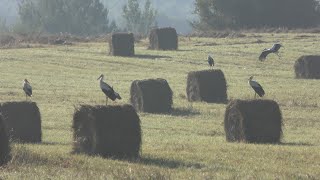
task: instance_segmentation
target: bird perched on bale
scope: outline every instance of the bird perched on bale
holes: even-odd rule
[[[28,95],[30,97],[32,97],[32,87],[26,78],[25,80],[24,78],[23,89],[24,90],[26,97],[26,101],[27,99]]]
[[[266,94],[265,93],[261,85],[257,82],[251,79],[253,79],[253,76],[250,77],[248,82],[250,86],[254,89],[255,93],[255,97],[256,99],[256,94],[257,94],[261,97],[262,97]]]
[[[280,45],[282,44],[276,43],[271,47],[273,48],[268,49],[264,49],[259,57],[260,62],[261,61],[265,60],[268,54],[273,53],[275,53],[280,59],[280,55],[278,53],[279,49],[284,46]]]
[[[213,67],[214,65],[214,61],[211,55],[209,53],[208,58],[208,63],[210,67]]]
[[[100,80],[100,87],[102,91],[103,91],[106,96],[106,104],[107,106],[108,98],[109,98],[113,101],[115,101],[117,99],[121,100],[121,99],[120,95],[116,92],[114,91],[113,87],[112,87],[103,81],[104,80],[104,76],[102,73],[97,80]]]

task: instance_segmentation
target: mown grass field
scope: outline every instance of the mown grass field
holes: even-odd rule
[[[320,54],[319,46],[320,34],[247,34],[243,38],[179,38],[179,51],[160,51],[146,50],[148,43],[145,39],[135,45],[136,56],[132,58],[107,56],[108,47],[106,43],[77,43],[71,46],[46,46],[22,49],[0,49],[0,102],[25,100],[22,85],[23,79],[27,78],[33,86],[34,96],[32,100],[38,103],[42,117],[43,144],[12,144],[12,161],[6,166],[0,169],[0,179],[279,179],[320,179],[320,81],[295,79],[293,67],[295,60],[302,55]],[[96,105],[105,103],[105,99],[96,80],[101,73],[105,74],[106,82],[111,83],[124,99],[112,104],[122,104],[129,103],[131,82],[138,79],[163,78],[167,80],[174,93],[174,112],[170,114],[157,114],[139,113],[143,133],[142,158],[136,161],[113,160],[83,155],[72,155],[72,134],[71,125],[75,106],[82,104]],[[191,103],[186,100],[186,80],[187,72],[208,69],[206,58],[210,51],[214,56],[216,67],[224,71],[227,82],[229,99],[250,99],[255,95],[246,80],[252,75],[263,86],[266,92],[265,98],[277,101],[281,108],[284,121],[282,145],[262,144],[226,143],[223,122],[226,104],[210,104],[202,102]],[[270,55],[265,62],[258,62],[258,56],[262,49],[270,47],[279,40],[285,47],[281,50],[282,59],[278,59],[276,55]]]

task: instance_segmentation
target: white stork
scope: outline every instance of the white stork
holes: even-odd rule
[[[280,59],[280,55],[278,53],[279,49],[284,46],[280,45],[282,44],[276,43],[271,47],[273,48],[268,49],[264,49],[260,55],[259,58],[260,62],[261,61],[265,60],[268,54],[273,53],[275,53]]]
[[[253,79],[253,76],[250,77],[248,82],[250,86],[254,89],[255,93],[255,97],[256,99],[256,94],[257,94],[261,97],[262,97],[266,94],[265,93],[261,85],[257,82],[251,79]]]
[[[26,96],[26,100],[27,100],[27,96],[32,97],[32,87],[27,79],[24,79],[23,88],[24,91]]]
[[[213,67],[214,65],[214,61],[211,55],[209,53],[208,58],[208,63],[210,67]]]
[[[121,100],[121,99],[120,95],[116,92],[114,91],[113,87],[112,87],[103,81],[104,80],[104,76],[102,73],[97,80],[100,80],[100,87],[102,91],[103,91],[106,96],[106,104],[107,106],[108,98],[109,98],[113,101],[115,101],[117,99]]]

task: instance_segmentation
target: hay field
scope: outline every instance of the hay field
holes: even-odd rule
[[[236,179],[319,179],[320,172],[320,80],[310,80],[294,79],[293,62],[302,55],[320,54],[319,46],[320,34],[248,34],[241,38],[179,38],[179,51],[162,51],[146,50],[149,41],[143,40],[135,45],[135,58],[114,57],[107,56],[108,48],[107,43],[77,43],[72,46],[44,46],[36,48],[16,49],[0,49],[0,102],[26,100],[22,89],[23,79],[27,78],[33,87],[33,101],[37,102],[40,109],[42,120],[43,144],[12,144],[12,161],[5,167],[0,169],[0,179]],[[105,78],[123,98],[118,104],[128,103],[131,82],[138,79],[165,78],[173,91],[173,102],[174,110],[172,114],[157,114],[139,113],[143,133],[142,150],[142,158],[138,161],[133,162],[70,154],[72,147],[72,133],[71,129],[74,106],[80,104],[101,105],[105,104],[105,98],[99,87],[98,77],[101,73],[105,74]],[[209,52],[213,53],[216,66],[224,72],[227,82],[229,99],[252,99],[254,95],[246,80],[252,75],[263,86],[266,92],[265,99],[273,99],[279,103],[284,120],[284,137],[281,145],[266,145],[226,143],[223,124],[225,104],[210,104],[202,102],[190,103],[186,101],[186,80],[188,72],[209,69],[206,59]],[[279,40],[286,48],[280,50],[282,56],[280,60],[272,53],[264,63],[257,60],[261,50],[270,47]]]

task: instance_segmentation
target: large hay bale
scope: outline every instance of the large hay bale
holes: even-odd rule
[[[151,30],[149,36],[149,49],[166,50],[177,50],[178,48],[178,37],[177,33],[175,29],[170,27],[166,27],[168,28],[156,28]]]
[[[1,166],[7,163],[10,157],[9,139],[6,132],[6,127],[5,123],[1,114],[0,115],[0,166]]]
[[[111,36],[110,40],[109,38],[109,54],[115,56],[134,56],[134,37],[133,33],[113,33]]]
[[[301,56],[295,63],[294,67],[296,78],[313,79],[320,79],[320,56],[312,55],[308,55],[310,56]]]
[[[99,155],[104,157],[127,158],[135,158],[139,157],[141,142],[141,133],[140,120],[135,110],[131,105],[115,106],[95,106],[83,105],[78,109],[76,109],[73,119],[73,134],[74,142],[73,151],[76,153],[85,153],[91,155]]]
[[[208,70],[189,72],[189,74],[188,72],[186,94],[187,92],[188,101],[203,101],[211,103],[214,102],[219,103],[223,103],[227,101],[227,86],[226,81],[224,75],[224,73],[220,70],[214,69],[216,70]]]
[[[226,140],[230,142],[238,141],[242,141],[252,143],[279,143],[282,135],[282,117],[280,109],[278,105],[275,101],[271,100],[262,100],[235,100],[230,102],[226,108],[225,115],[224,124],[226,136]]]
[[[41,127],[41,117],[39,109],[35,102],[6,102],[1,105],[0,111],[1,111],[7,126],[7,132],[10,138],[14,141],[25,143],[36,143],[41,142],[41,134],[42,136]]]
[[[165,79],[161,79],[159,78],[157,79],[136,80],[132,82],[130,92],[130,99],[131,103],[137,111],[153,113],[166,113],[171,111],[172,109],[172,96],[173,94],[171,89],[168,83]]]

